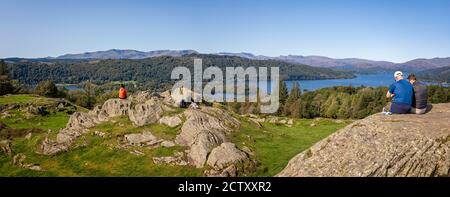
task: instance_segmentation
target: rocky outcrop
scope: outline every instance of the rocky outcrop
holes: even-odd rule
[[[250,150],[244,152],[240,150],[233,144],[228,141],[227,135],[237,130],[241,123],[227,112],[219,108],[202,106],[203,107],[192,109],[187,109],[181,114],[161,117],[165,111],[174,111],[170,106],[174,102],[166,95],[152,95],[147,92],[143,92],[131,97],[127,100],[111,99],[106,101],[102,106],[98,106],[88,112],[76,112],[71,116],[69,121],[64,129],[60,130],[55,139],[45,138],[41,146],[40,153],[47,155],[53,155],[68,150],[74,146],[76,140],[81,136],[89,132],[91,128],[101,122],[110,120],[110,118],[120,116],[128,116],[129,120],[137,127],[155,123],[165,124],[170,127],[176,127],[182,124],[180,133],[176,136],[175,141],[160,139],[155,136],[149,131],[143,131],[140,133],[131,133],[116,137],[120,148],[132,149],[137,146],[154,148],[155,147],[172,147],[177,145],[185,146],[186,151],[176,153],[172,156],[158,157],[153,158],[154,163],[158,164],[181,165],[192,165],[199,168],[206,167],[205,174],[209,176],[237,176],[246,175],[254,170],[254,162],[249,154]],[[91,134],[103,137],[110,136],[105,132],[95,131]],[[131,150],[130,153],[139,156],[145,155],[145,153],[138,150]]]
[[[222,143],[227,141],[226,134],[231,132],[236,129],[240,125],[239,121],[221,109],[209,107],[204,107],[200,110],[194,109],[189,109],[184,112],[186,120],[181,129],[181,133],[176,137],[175,142],[182,145],[191,147],[188,156],[188,157],[193,164],[197,167],[203,167],[211,150]]]
[[[162,117],[159,121],[160,124],[164,124],[170,127],[172,127],[172,128],[177,126],[181,124],[182,123],[182,119],[177,115],[178,116],[174,116],[170,117],[171,116],[166,116]]]
[[[160,144],[163,140],[159,139],[153,135],[149,131],[145,131],[141,133],[136,133],[128,134],[124,136],[124,141],[125,145],[130,146],[155,146]]]
[[[157,98],[151,97],[150,99],[146,100],[149,96],[148,92],[143,92],[137,95],[128,100],[120,99],[108,99],[101,107],[99,106],[88,112],[76,112],[72,114],[65,128],[58,133],[55,140],[51,139],[48,137],[42,142],[39,153],[46,155],[53,155],[68,150],[73,144],[78,137],[88,132],[88,129],[93,127],[100,122],[109,120],[110,118],[120,116],[128,116],[131,121],[137,126],[142,126],[148,124],[157,122],[164,111],[160,103]],[[138,103],[132,106],[133,102],[144,101],[143,103]]]
[[[205,171],[205,176],[213,176],[228,177],[243,176],[248,175],[254,171],[256,165],[254,161],[250,159],[250,156],[246,153],[236,148],[235,144],[226,142],[215,148],[211,152],[206,163],[209,169]]]
[[[148,124],[155,123],[160,119],[164,111],[162,107],[162,103],[155,98],[151,98],[153,99],[148,100],[143,103],[140,103],[134,106],[129,112],[129,119],[137,126],[143,126]]]
[[[435,104],[429,113],[422,115],[390,115],[376,114],[353,123],[322,140],[310,148],[294,157],[287,166],[278,176],[356,176],[360,177],[371,176],[413,176],[427,177],[432,176],[450,176],[450,104]]]

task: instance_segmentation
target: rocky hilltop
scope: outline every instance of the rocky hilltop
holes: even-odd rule
[[[203,106],[199,108],[190,108],[178,113],[168,92],[156,95],[145,92],[140,92],[126,100],[116,99],[107,100],[102,106],[98,106],[88,112],[76,112],[72,114],[65,128],[59,131],[56,138],[46,137],[40,147],[39,153],[45,155],[53,155],[76,148],[76,140],[89,133],[90,129],[102,122],[110,121],[113,117],[126,116],[136,128],[151,124],[164,124],[170,127],[181,125],[181,131],[174,140],[157,139],[150,131],[143,131],[139,133],[132,133],[116,138],[121,147],[144,146],[151,148],[160,146],[169,147],[177,145],[186,147],[186,151],[176,152],[173,156],[153,157],[153,163],[164,165],[178,165],[182,166],[189,165],[204,169],[204,175],[209,176],[246,176],[255,170],[256,162],[250,156],[253,152],[247,148],[241,150],[232,143],[227,136],[231,133],[237,131],[240,126],[240,122],[226,111],[218,108]],[[108,134],[98,131],[95,135],[103,136]],[[134,152],[138,155],[143,153]]]
[[[338,131],[291,159],[286,168],[276,176],[352,176],[363,177],[370,176],[411,177],[450,176],[450,103],[444,104],[435,104],[429,113],[422,115],[390,115],[376,114],[355,122]]]

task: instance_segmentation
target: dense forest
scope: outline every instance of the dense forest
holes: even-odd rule
[[[296,118],[311,118],[320,117],[346,119],[358,119],[363,118],[375,113],[382,111],[389,101],[386,97],[387,87],[365,87],[339,86],[319,89],[314,91],[301,92],[301,88],[299,84],[295,84],[289,93],[284,83],[281,83],[280,92],[280,99],[281,107],[279,108],[278,115]],[[450,102],[450,89],[447,87],[432,85],[428,87],[428,101],[431,103],[441,103]],[[258,114],[259,103],[226,103],[229,108],[238,113],[245,114],[251,113]]]
[[[163,56],[137,60],[122,59],[94,60],[47,60],[43,59],[35,60],[8,59],[10,73],[10,77],[18,80],[22,83],[30,85],[35,85],[41,81],[46,80],[51,80],[57,83],[77,84],[81,82],[89,80],[94,83],[98,84],[102,84],[114,81],[135,81],[139,83],[151,83],[159,85],[171,82],[170,75],[173,69],[178,66],[183,66],[193,70],[193,61],[194,57],[202,58],[203,62],[203,68],[211,66],[216,66],[222,69],[226,67],[236,67],[241,66],[245,68],[250,66],[259,67],[272,67],[276,66],[280,67],[280,74],[283,79],[292,80],[315,79],[346,78],[354,77],[353,73],[336,71],[325,68],[319,68],[303,65],[293,64],[279,61],[269,60],[252,60],[238,57],[196,54],[191,54],[181,57],[175,57]]]

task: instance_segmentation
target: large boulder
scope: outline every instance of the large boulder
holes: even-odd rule
[[[209,169],[204,172],[208,176],[215,176],[228,177],[243,176],[248,175],[254,171],[256,166],[254,161],[250,159],[248,154],[240,150],[232,143],[226,142],[215,148],[211,152],[206,163]]]
[[[174,116],[170,117],[171,116],[166,116],[162,117],[159,121],[160,124],[164,124],[170,127],[172,127],[172,128],[177,126],[181,124],[182,123],[182,119],[177,115],[178,116]]]
[[[134,133],[125,135],[124,138],[126,145],[133,146],[152,146],[160,143],[164,140],[161,140],[154,136],[151,132],[147,131],[145,131],[141,133]]]
[[[157,100],[156,98],[152,98],[152,99],[145,101],[147,102],[136,104],[129,112],[129,119],[137,126],[143,126],[149,124],[158,122],[158,121],[161,117],[164,111],[162,107],[162,103]]]
[[[129,111],[130,111],[131,101],[126,99],[109,99],[102,105],[101,110],[97,113],[101,116],[98,117],[103,120],[106,120],[107,118],[119,116],[124,116],[128,115]],[[102,116],[107,116],[105,117]]]
[[[355,176],[359,177],[374,176],[409,176],[414,177],[419,176],[423,177],[436,176],[450,176],[450,103],[433,105],[431,112],[423,115],[390,115],[376,114],[355,122],[340,130],[291,159],[286,168],[276,176]]]
[[[211,150],[222,143],[227,141],[226,135],[238,128],[240,124],[238,120],[237,120],[226,112],[220,109],[209,107],[202,107],[201,110],[195,109],[189,109],[184,112],[186,120],[181,129],[181,133],[176,137],[175,142],[178,144],[191,147],[188,153],[188,158],[195,166],[199,168],[203,167]]]

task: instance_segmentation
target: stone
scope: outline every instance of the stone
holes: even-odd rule
[[[96,131],[98,130],[94,131],[94,133],[93,134],[100,137],[104,138],[108,136],[107,133],[100,131]]]
[[[162,117],[159,121],[160,124],[164,124],[170,127],[172,127],[172,128],[177,126],[181,124],[182,122],[181,118],[179,116],[175,116],[169,117],[170,116],[166,116]]]
[[[189,161],[195,166],[199,168],[203,167],[207,159],[209,152],[215,147],[226,141],[226,134],[230,133],[240,126],[239,121],[221,109],[209,107],[203,107],[199,110],[193,109],[189,109],[184,112],[186,119],[181,128],[181,133],[175,138],[175,142],[181,145],[190,147],[188,154]]]
[[[194,144],[191,145],[190,148],[188,155],[189,158],[195,167],[199,168],[203,167],[207,159],[207,157],[211,150],[225,141],[225,136],[221,135],[219,136],[213,133],[206,131],[205,131],[198,134]]]
[[[158,122],[158,121],[163,113],[164,112],[161,106],[163,104],[159,102],[154,98],[153,98],[149,100],[148,100],[144,103],[137,104],[131,109],[129,113],[129,117],[130,121],[132,121],[134,125],[139,126],[143,126],[149,124]]]
[[[236,148],[235,144],[229,142],[225,142],[220,145],[212,150],[208,159],[206,163],[208,168],[211,168],[205,171],[205,175],[210,176],[233,177],[238,176],[242,176],[247,175],[255,170],[256,166],[254,161],[252,161],[248,155],[244,152]]]
[[[268,122],[273,124],[277,124],[278,122],[278,118],[276,117],[272,117],[268,119]]]
[[[42,171],[42,169],[39,164],[25,163],[26,155],[20,153],[15,155],[14,155],[12,160],[12,164],[19,167],[24,168],[25,168],[36,171]]]
[[[126,99],[110,99],[106,101],[105,102],[101,108],[101,112],[102,112],[109,117],[124,116],[128,115],[130,109],[131,103],[131,101]]]
[[[4,154],[8,155],[6,156],[11,156],[12,154],[11,141],[9,140],[1,140],[0,143],[0,148]]]
[[[154,163],[157,164],[166,164],[173,165],[184,166],[188,165],[188,162],[184,160],[185,155],[184,154],[183,152],[177,152],[173,155],[175,156],[156,157],[154,157],[152,158]]]
[[[133,150],[129,152],[132,154],[137,156],[146,155],[142,152],[137,150]]]
[[[161,142],[161,146],[164,147],[172,147],[176,145],[173,141],[172,141],[165,140]]]
[[[31,132],[29,133],[25,136],[25,139],[29,140],[30,138],[31,140],[32,134]]]
[[[293,119],[289,119],[287,123],[289,125],[293,125],[294,121],[293,123]]]
[[[124,136],[124,139],[127,145],[132,146],[145,146],[151,144],[152,144],[156,141],[158,141],[158,139],[148,131],[145,131],[141,133],[136,133],[128,134]]]
[[[319,142],[291,159],[285,169],[276,176],[345,176],[368,177],[376,176],[387,177],[411,177],[450,176],[450,103],[444,104],[434,104],[431,111],[422,115],[409,114],[405,115],[392,115],[388,116],[381,114],[372,115],[364,119],[356,121]]]

